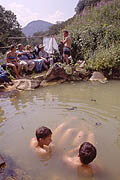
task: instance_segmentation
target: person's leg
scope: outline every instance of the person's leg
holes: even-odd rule
[[[33,70],[35,66],[35,62],[31,60],[28,60],[28,70],[31,71]]]
[[[69,65],[69,59],[68,58],[70,55],[70,49],[66,47],[64,47],[64,57],[67,65],[68,63]]]
[[[48,66],[46,65],[46,61],[42,60],[42,65],[46,71],[47,69],[48,71]]]
[[[33,60],[35,64],[35,71],[36,73],[39,72],[39,63],[38,59],[35,59]]]
[[[89,132],[88,136],[87,141],[92,144],[95,145],[95,138],[94,133],[90,132]]]
[[[25,71],[26,73],[28,70],[28,63],[26,61],[22,60],[21,59],[20,64],[23,68]]]
[[[70,64],[69,63],[68,55],[66,54],[64,55],[66,63],[66,64]]]
[[[18,70],[18,75],[20,73],[21,69],[21,65],[18,63],[16,63]]]
[[[48,59],[50,65],[51,67],[54,63],[54,59],[52,57]]]
[[[61,137],[59,141],[59,146],[61,147],[66,146],[72,144],[78,130],[74,128],[68,128],[68,130],[67,128],[63,134],[61,134]]]
[[[11,63],[7,63],[7,66],[12,68],[15,73],[15,78],[18,78],[19,76],[18,71],[15,64]]]
[[[64,122],[64,123],[61,124],[54,130],[53,137],[54,140],[58,140],[59,137],[64,133],[67,128],[67,126],[68,124]]]
[[[80,145],[80,142],[81,144],[84,140],[84,132],[83,131],[79,131],[73,141],[73,145],[76,146]]]

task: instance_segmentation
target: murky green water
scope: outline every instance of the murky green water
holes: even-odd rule
[[[83,131],[87,134],[88,131],[94,132],[95,136],[97,150],[98,152],[95,162],[97,164],[101,163],[102,169],[104,173],[103,177],[96,175],[92,179],[99,180],[97,179],[110,180],[116,180],[120,179],[120,166],[119,168],[120,160],[120,81],[111,81],[106,84],[94,83],[89,82],[69,83],[37,89],[35,91],[27,92],[22,92],[10,98],[0,98],[0,152],[4,152],[4,154],[9,156],[15,161],[17,165],[23,169],[35,180],[83,180],[84,178],[79,177],[77,170],[72,170],[66,166],[66,165],[62,160],[62,156],[63,152],[59,153],[54,153],[50,159],[42,161],[38,155],[31,149],[29,144],[31,139],[34,135],[36,128],[37,128],[43,125],[49,127],[53,130],[60,124],[63,122],[68,122],[68,127],[72,128],[73,127]],[[72,138],[70,143],[69,141],[69,146],[73,147],[72,144]],[[61,137],[57,140],[59,141]]]

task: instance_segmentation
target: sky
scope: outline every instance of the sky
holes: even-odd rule
[[[53,23],[55,23],[58,21],[64,21],[74,16],[75,12],[75,8],[79,0],[0,0],[0,5],[2,5],[5,9],[6,10],[10,10],[17,16],[17,20],[22,27],[26,26],[28,23],[34,20],[41,20]]]

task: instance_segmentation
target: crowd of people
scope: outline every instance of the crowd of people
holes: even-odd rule
[[[7,66],[12,68],[15,74],[15,78],[20,78],[22,74],[21,72],[23,69],[26,74],[31,74],[34,69],[36,73],[40,72],[45,69],[46,70],[48,70],[49,64],[49,56],[47,52],[45,51],[44,50],[44,46],[40,45],[40,50],[39,54],[40,54],[37,58],[36,56],[34,52],[34,51],[31,50],[31,46],[30,45],[26,45],[25,49],[22,44],[18,44],[17,49],[16,51],[16,45],[11,45],[10,49],[11,50],[7,52],[6,56]]]
[[[22,70],[23,71],[27,74],[31,74],[33,71],[33,70],[37,73],[41,72],[43,70],[48,70],[51,65],[53,65],[54,61],[50,54],[49,54],[44,50],[44,46],[41,44],[33,50],[32,50],[30,45],[26,45],[26,47],[25,48],[22,44],[18,44],[17,47],[17,51],[15,45],[11,45],[10,49],[6,54],[6,56],[7,66],[12,68],[15,74],[15,78],[21,78],[22,74]],[[63,40],[61,41],[63,45],[63,53],[64,61],[67,65],[69,63],[69,59],[68,58],[70,55],[72,41],[69,35],[68,31],[64,31]]]

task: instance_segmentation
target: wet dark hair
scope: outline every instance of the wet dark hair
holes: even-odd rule
[[[47,137],[52,134],[52,131],[48,128],[43,126],[39,128],[36,130],[36,137],[39,142],[40,137],[41,138],[43,138],[43,139]]]
[[[85,142],[80,146],[79,153],[80,159],[83,164],[88,164],[94,160],[96,156],[97,152],[96,148],[90,143],[89,142]]]

